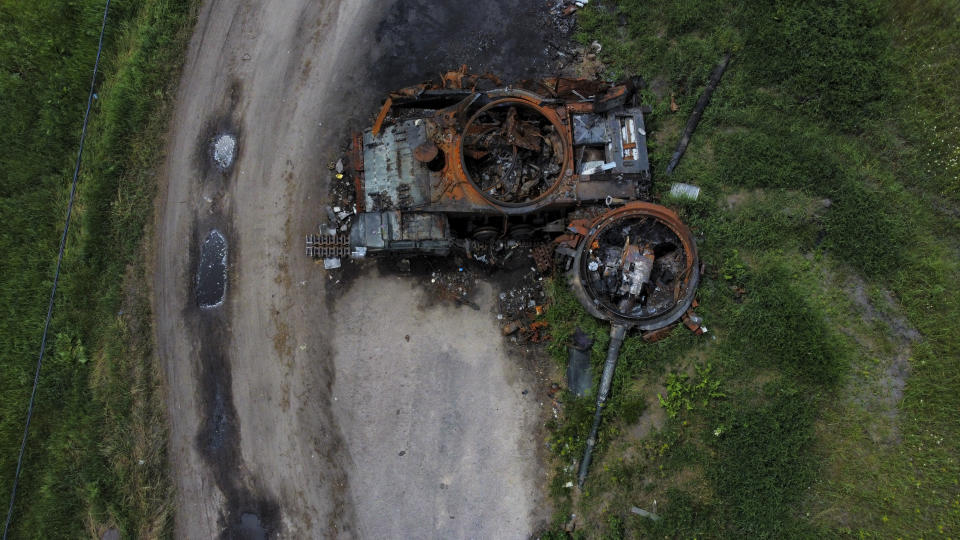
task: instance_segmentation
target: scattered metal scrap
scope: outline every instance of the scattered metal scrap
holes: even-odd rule
[[[447,272],[433,271],[431,274],[431,284],[439,297],[453,302],[458,305],[464,305],[476,310],[480,309],[479,305],[472,301],[471,298],[476,285],[476,278],[474,272],[468,268],[460,267],[457,272]]]
[[[640,508],[635,506],[631,506],[630,511],[634,514],[650,519],[654,521],[658,521],[662,518],[658,514]]]
[[[569,17],[589,3],[589,0],[584,0],[568,1],[564,0],[556,3],[550,11],[556,16]]]
[[[497,304],[497,317],[501,324],[501,329],[504,335],[518,334],[527,341],[538,342],[545,340],[548,336],[546,323],[538,318],[545,313],[547,306],[547,296],[543,288],[543,277],[534,269],[530,269],[509,287],[499,293]]]
[[[678,164],[688,145],[691,137],[699,122],[703,112],[709,103],[713,92],[719,83],[732,57],[731,53],[727,53],[715,67],[711,73],[708,84],[699,98],[687,123],[685,129],[676,149],[666,170],[666,175],[670,175]]]

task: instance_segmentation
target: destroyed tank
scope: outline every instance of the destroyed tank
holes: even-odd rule
[[[493,75],[468,75],[466,68],[445,74],[440,83],[426,83],[390,93],[371,128],[353,136],[347,164],[337,163],[337,179],[351,183],[338,207],[328,210],[335,227],[326,226],[326,234],[307,235],[307,255],[333,262],[327,267],[339,267],[339,257],[446,255],[457,249],[469,258],[490,265],[503,264],[517,248],[528,248],[540,271],[559,263],[576,298],[591,315],[611,323],[609,348],[598,390],[594,419],[578,472],[578,486],[584,485],[621,346],[630,330],[637,329],[648,342],[662,338],[681,322],[698,335],[706,331],[692,309],[701,271],[693,234],[672,210],[649,201],[651,183],[643,110],[636,102],[633,83],[613,84],[591,80],[552,78],[506,85]],[[699,104],[668,169],[675,167],[710,93]],[[720,78],[712,75],[712,88]]]
[[[352,136],[348,154],[337,168],[340,179],[351,187],[332,216],[340,221],[326,233],[307,235],[307,254],[317,258],[427,255],[444,256],[457,249],[472,259],[495,265],[505,246],[529,246],[544,259],[556,254],[570,273],[570,284],[583,305],[596,317],[628,323],[647,332],[666,327],[685,315],[691,304],[699,275],[696,247],[689,230],[671,210],[648,202],[651,184],[643,109],[636,101],[634,84],[563,78],[549,78],[506,85],[493,75],[469,74],[465,68],[445,74],[439,83],[428,82],[389,93],[372,127]]]

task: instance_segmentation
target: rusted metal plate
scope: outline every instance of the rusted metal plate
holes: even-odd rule
[[[372,127],[371,131],[374,136],[379,135],[384,122],[392,106],[392,98],[388,97],[385,101],[381,109],[373,126]]]
[[[581,180],[576,186],[576,196],[577,200],[586,201],[603,201],[608,197],[631,199],[635,198],[637,194],[637,183],[638,179],[631,179],[631,181],[625,181],[622,175],[596,175],[588,181]]]
[[[640,335],[647,342],[656,342],[666,338],[677,328],[677,324],[674,324],[655,330],[645,332]]]
[[[398,208],[411,208],[426,204],[430,199],[431,174],[427,166],[414,156],[415,148],[427,142],[426,125],[422,119],[406,121],[386,127],[379,137],[369,131],[364,134],[364,168],[365,208],[370,211],[387,210]]]

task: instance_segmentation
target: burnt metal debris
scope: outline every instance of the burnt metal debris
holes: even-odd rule
[[[690,117],[686,125],[682,136],[667,168],[665,174],[670,175],[677,165],[685,152],[691,138],[701,118],[703,113],[710,101],[712,95],[729,64],[732,57],[732,53],[727,53],[713,69],[709,78],[708,83],[698,100]]]
[[[557,77],[506,84],[492,74],[470,74],[465,67],[444,74],[439,80],[390,92],[370,128],[352,136],[348,155],[330,167],[338,180],[332,189],[338,206],[327,209],[328,223],[306,238],[308,256],[324,260],[325,268],[339,268],[341,257],[452,255],[492,267],[508,267],[528,255],[534,273],[565,272],[574,295],[590,314],[611,322],[611,342],[597,395],[597,411],[577,480],[583,486],[621,345],[629,330],[637,328],[648,341],[660,340],[681,323],[699,334],[705,330],[692,310],[701,270],[693,234],[673,211],[649,201],[651,185],[643,107],[638,103],[633,84]],[[533,342],[545,338],[545,323],[536,320],[544,305],[543,290],[531,281],[500,294],[499,318],[519,314],[502,322],[505,336],[518,332]],[[436,274],[431,278],[460,303],[465,301],[473,277],[461,269],[449,284]],[[589,346],[573,347],[582,357]],[[587,392],[580,380],[576,393]]]
[[[578,397],[584,397],[591,391],[593,382],[593,373],[590,361],[590,354],[593,344],[592,338],[577,327],[572,338],[572,343],[568,345],[568,364],[566,374],[569,390]]]

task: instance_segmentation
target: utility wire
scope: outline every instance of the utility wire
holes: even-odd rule
[[[104,35],[111,0],[106,0],[96,56],[80,138],[79,148],[74,171],[64,227],[60,242],[58,257],[41,343],[27,414],[23,437],[17,462],[13,484],[2,539],[7,540],[13,515],[18,484],[28,437],[45,349],[53,310],[56,291],[61,269],[71,216],[75,198],[86,130],[93,99],[97,73],[102,52]]]

